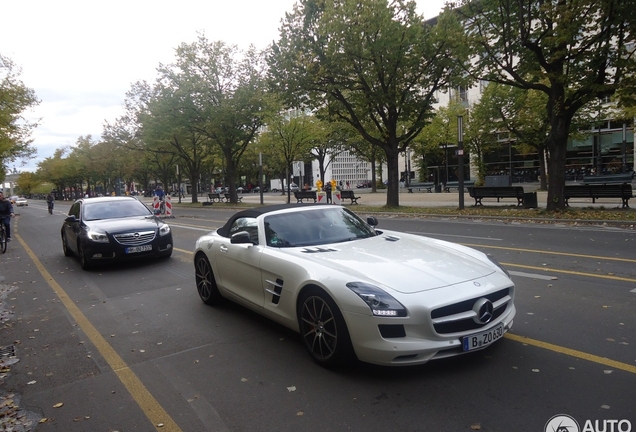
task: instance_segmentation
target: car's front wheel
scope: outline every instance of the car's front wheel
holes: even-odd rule
[[[69,248],[66,234],[62,233],[62,244],[64,255],[68,257],[72,256],[73,254],[72,250]]]
[[[77,249],[78,254],[81,266],[83,270],[88,270],[92,268],[92,261],[87,255],[82,246],[81,242],[78,242]]]
[[[355,357],[347,327],[341,312],[330,296],[320,289],[310,289],[303,294],[299,303],[298,318],[301,337],[311,357],[318,363],[325,366],[334,366],[348,363]]]
[[[218,289],[211,266],[206,256],[201,253],[195,259],[195,277],[198,294],[203,302],[208,305],[214,305],[219,303],[223,299]]]

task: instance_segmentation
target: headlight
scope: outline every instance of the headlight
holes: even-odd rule
[[[493,263],[498,267],[510,278],[510,274],[509,273],[494,257],[490,255],[487,255],[487,256],[490,260]]]
[[[159,227],[159,232],[160,236],[164,236],[170,233],[170,227],[168,224],[164,224]]]
[[[87,235],[90,240],[95,242],[102,243],[108,243],[109,241],[107,235],[104,233],[93,231],[88,231]]]
[[[383,290],[375,286],[362,282],[351,282],[346,284],[346,286],[359,296],[370,308],[374,316],[395,317],[406,317],[407,313],[406,309],[400,302]]]

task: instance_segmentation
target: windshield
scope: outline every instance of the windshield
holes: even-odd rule
[[[111,201],[106,201],[90,203],[85,203],[83,207],[84,220],[88,221],[92,220],[120,218],[142,216],[148,216],[152,214],[148,208],[137,200],[131,200]]]
[[[268,246],[279,247],[287,247],[310,246],[349,241],[371,237],[376,235],[375,230],[354,214],[345,208],[326,206],[324,209],[294,212],[272,215],[265,218],[266,241]]]

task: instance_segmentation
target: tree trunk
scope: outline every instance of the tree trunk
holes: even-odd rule
[[[387,160],[388,174],[387,196],[386,207],[399,207],[399,177],[398,154],[397,150],[386,151]]]
[[[549,151],[548,172],[548,191],[546,207],[547,211],[563,210],[565,207],[564,193],[567,144],[570,120],[564,116],[553,118],[551,131],[547,141],[547,146]]]

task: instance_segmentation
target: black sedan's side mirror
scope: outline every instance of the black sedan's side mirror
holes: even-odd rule
[[[70,215],[65,218],[65,222],[70,223],[74,223],[78,221],[75,215]]]
[[[231,244],[253,244],[253,241],[252,241],[249,233],[245,231],[241,231],[232,235],[230,239]]]

